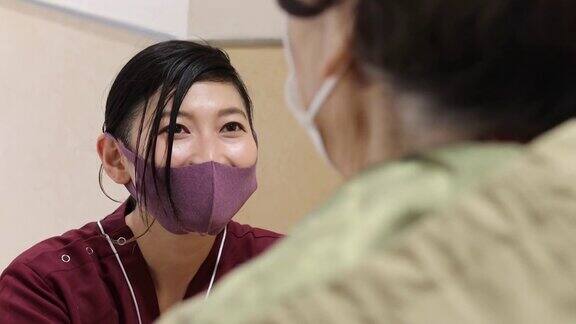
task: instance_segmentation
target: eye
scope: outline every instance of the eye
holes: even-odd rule
[[[174,127],[174,134],[190,133],[190,132],[186,126],[179,124],[175,124]]]
[[[245,131],[244,127],[241,124],[237,122],[230,122],[226,124],[221,128],[221,132],[234,132]]]
[[[179,135],[188,134],[190,133],[189,129],[185,126],[181,124],[174,124],[173,128],[174,132],[175,135]],[[169,132],[168,131],[170,126],[166,126],[159,132],[160,134]]]

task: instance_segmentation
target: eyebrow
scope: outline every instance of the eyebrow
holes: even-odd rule
[[[232,107],[224,109],[223,109],[218,112],[218,117],[219,117],[236,114],[240,114],[245,117],[244,118],[248,119],[246,114],[243,110],[236,107]]]
[[[183,116],[189,118],[193,117],[191,116],[193,115],[185,111],[179,111],[178,114],[178,116]],[[169,117],[171,113],[172,112],[167,110],[163,112],[162,115],[163,119],[165,117]]]
[[[238,114],[242,115],[244,118],[248,119],[246,113],[242,109],[235,107],[231,107],[220,110],[217,115],[220,117],[229,115]],[[190,118],[193,117],[191,116],[193,115],[186,111],[179,111],[177,116],[182,116]],[[162,117],[165,117],[170,115],[170,111],[165,111],[162,113]]]

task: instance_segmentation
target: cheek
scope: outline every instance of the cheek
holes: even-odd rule
[[[177,143],[175,142],[172,149],[171,167],[178,167],[186,165],[188,156],[192,148],[190,147],[189,143]],[[156,145],[156,155],[155,162],[157,167],[164,167],[165,165],[167,151],[166,150],[166,145],[165,141],[158,138],[158,141]]]
[[[164,141],[159,138],[158,139],[156,144],[155,155],[155,163],[156,167],[161,167],[165,165],[165,161],[166,157],[165,156],[166,150],[166,146],[164,142]]]
[[[193,152],[194,146],[189,142],[175,142],[172,148],[171,167],[181,167],[189,164],[190,152]],[[166,156],[166,147],[164,143],[160,149],[157,148],[157,156],[156,161],[157,165],[161,166],[165,166]]]
[[[249,167],[255,164],[258,158],[258,150],[255,142],[252,138],[249,140],[240,141],[233,143],[225,143],[224,146],[224,152],[223,152],[232,165],[243,168]]]

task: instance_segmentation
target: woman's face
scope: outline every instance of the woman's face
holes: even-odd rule
[[[180,108],[175,125],[175,134],[172,148],[171,167],[179,167],[212,161],[231,166],[245,168],[254,165],[257,160],[257,146],[249,123],[248,114],[242,98],[235,87],[231,83],[215,82],[197,82],[192,85],[185,97]],[[167,108],[160,122],[155,155],[156,153],[156,166],[165,166],[168,136],[168,127],[170,119],[170,112]],[[137,117],[131,132],[131,146],[135,147],[139,121]],[[142,147],[146,142],[146,131],[143,131],[140,141]],[[146,120],[152,119],[152,108],[147,111]],[[157,98],[153,98],[151,107],[155,107]],[[169,101],[166,107],[171,107],[173,102]],[[141,147],[139,155],[143,155]]]

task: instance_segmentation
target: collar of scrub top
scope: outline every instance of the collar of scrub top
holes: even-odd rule
[[[139,324],[143,324],[142,323],[139,307],[134,291],[133,287],[131,283],[121,260],[119,254],[116,249],[113,241],[110,237],[105,231],[102,225],[100,220],[98,220],[97,224],[102,234],[108,242],[116,258],[118,264],[121,270],[126,281],[128,287],[130,291],[133,302],[137,316]],[[227,226],[226,226],[222,237],[216,261],[206,294],[205,299],[209,297],[212,289],[220,262],[227,234]],[[121,245],[125,244],[125,239],[122,244],[117,240],[116,244]]]

